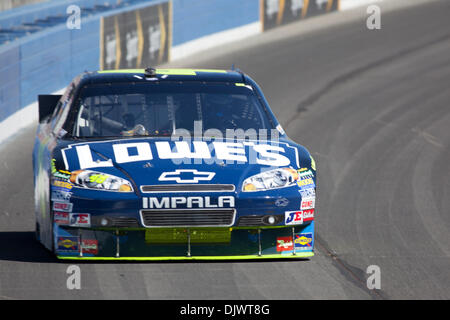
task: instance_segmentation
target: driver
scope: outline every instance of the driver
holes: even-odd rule
[[[125,113],[122,117],[123,118],[124,128],[125,130],[121,132],[122,137],[123,136],[141,136],[148,135],[148,133],[144,126],[141,124],[135,124],[135,117],[133,114],[129,113]]]
[[[135,125],[136,124],[135,117],[132,113],[126,113],[122,115],[123,122],[124,124],[124,129],[127,130],[131,130]]]
[[[239,117],[234,111],[233,99],[230,95],[226,94],[208,94],[206,97],[205,120],[205,129],[210,129],[214,128],[224,132],[227,129],[234,129],[238,128],[238,123]]]

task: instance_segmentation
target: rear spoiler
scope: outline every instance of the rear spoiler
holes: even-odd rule
[[[39,122],[40,122],[48,116],[52,114],[57,105],[57,104],[62,96],[63,95],[38,95],[39,113]]]

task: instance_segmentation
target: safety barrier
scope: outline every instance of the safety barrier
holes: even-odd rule
[[[305,0],[287,0],[283,1],[275,0],[261,0],[261,17],[260,17],[264,31],[278,26],[314,16],[338,10],[339,6],[339,0],[311,0],[313,1]]]
[[[75,5],[81,8],[92,8],[96,6],[111,6],[120,4],[120,0],[60,0],[58,1],[53,1],[28,5],[10,10],[0,12],[0,29],[6,29],[26,23],[31,23],[37,20],[46,18],[50,16],[58,16],[65,17],[67,8],[71,5]]]
[[[34,3],[46,1],[47,0],[2,0],[0,3],[0,11],[10,10],[11,9],[22,6],[27,5],[33,4]]]

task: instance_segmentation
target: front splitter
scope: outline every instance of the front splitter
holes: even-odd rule
[[[191,260],[249,260],[272,259],[299,259],[308,258],[314,256],[314,252],[303,252],[299,253],[286,255],[277,254],[261,255],[263,256],[254,255],[232,256],[212,256],[182,257],[90,257],[68,256],[57,256],[58,259],[65,260],[84,260],[107,261],[168,261]]]

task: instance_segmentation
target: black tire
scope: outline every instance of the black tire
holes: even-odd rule
[[[38,222],[36,222],[35,227],[35,237],[36,241],[40,242],[40,226]]]

